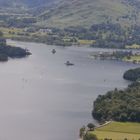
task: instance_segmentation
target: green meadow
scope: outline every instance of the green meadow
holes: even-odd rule
[[[111,122],[111,123],[102,127],[98,128],[96,128],[96,130],[92,132],[89,132],[95,134],[96,134],[99,140],[104,140],[106,138],[114,140],[123,140],[127,138],[127,140],[140,140],[140,123],[131,123],[125,122],[127,123],[117,122]]]

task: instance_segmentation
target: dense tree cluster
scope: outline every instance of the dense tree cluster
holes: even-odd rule
[[[24,57],[31,54],[25,49],[19,48],[21,47],[15,47],[9,46],[5,45],[7,46],[0,46],[0,61],[7,61],[8,59],[8,57],[15,58],[19,58]]]
[[[53,33],[46,33],[46,35],[42,35],[36,34],[29,36],[25,35],[27,34],[29,35],[32,31],[32,33],[36,33],[38,32],[40,28],[36,26],[30,26],[37,21],[36,20],[35,18],[18,18],[20,19],[12,18],[7,18],[5,26],[10,27],[17,27],[21,28],[25,27],[29,27],[29,30],[26,31],[26,34],[18,34],[16,38],[14,39],[17,39],[27,41],[31,41],[40,42],[48,44],[53,45],[70,46],[74,44],[78,45],[79,44],[78,40],[86,40],[93,41],[93,43],[90,47],[105,48],[125,48],[127,45],[130,46],[134,44],[140,45],[140,26],[136,25],[135,25],[128,27],[123,27],[119,24],[115,24],[110,22],[92,25],[90,28],[85,28],[80,26],[72,27],[68,27],[63,29],[51,28],[52,32]],[[66,38],[71,38],[69,39],[64,39]]]
[[[138,36],[137,36],[133,33],[137,31],[138,30],[134,28],[136,27],[134,26],[127,28],[123,28],[119,25],[121,24],[103,23],[105,24],[101,24],[93,25],[90,30],[92,31],[96,31],[96,38],[97,38],[95,43],[92,45],[93,47],[106,48],[125,48],[126,45],[140,44],[140,42],[138,38],[140,37]],[[140,35],[140,32],[137,33]]]
[[[83,138],[83,140],[98,140],[97,136],[96,135],[91,133],[87,133]]]
[[[75,40],[74,39],[68,40],[64,40],[62,37],[58,36],[48,35],[40,36],[36,35],[32,36],[26,36],[22,35],[24,36],[15,37],[11,38],[14,40],[25,41],[39,42],[44,43],[50,45],[65,46],[69,46],[73,45],[74,42],[75,44]]]
[[[18,58],[23,57],[30,54],[26,49],[23,49],[19,47],[14,47],[6,45],[7,46],[0,46],[0,53],[6,55],[8,57],[14,58]]]
[[[8,27],[12,27],[23,28],[31,26],[33,23],[36,23],[36,19],[32,17],[30,18],[18,18],[12,17],[14,18],[7,18],[5,22],[7,26]]]
[[[126,45],[131,45],[135,44],[140,45],[140,26],[136,25],[135,25],[128,27],[123,27],[119,24],[114,24],[110,22],[107,23],[95,24],[89,28],[84,28],[79,26],[77,27],[70,27],[63,30],[59,30],[58,35],[63,36],[67,36],[65,35],[72,36],[73,36],[79,39],[90,40],[95,40],[95,42],[91,45],[92,47],[105,48],[125,48]]]
[[[124,78],[124,79],[132,81],[139,81],[140,79],[140,68],[135,68],[137,69],[131,69],[125,72],[123,76]]]
[[[140,26],[134,25],[130,27],[123,27],[119,24],[114,24],[109,22],[107,23],[95,24],[89,28],[85,28],[80,26],[74,27],[68,27],[64,29],[56,29],[54,28],[52,29],[53,33],[54,34],[62,38],[66,37],[67,36],[75,38],[78,40],[95,40],[95,42],[91,45],[92,47],[105,48],[124,48],[128,45],[132,45],[135,44],[140,45]],[[60,40],[61,43],[64,40]]]
[[[13,47],[6,44],[6,40],[2,37],[2,33],[0,31],[0,61],[7,61],[8,59],[8,57],[15,58],[26,57],[24,56],[30,55],[30,52],[29,52],[25,49],[18,47]]]
[[[94,108],[92,113],[94,118],[98,120],[103,122],[108,120],[112,120],[126,122],[124,121],[136,122],[140,122],[140,83],[137,82],[130,85],[124,90],[118,90],[116,89],[112,91],[107,92],[107,94],[103,95],[99,95],[98,97],[94,103]]]

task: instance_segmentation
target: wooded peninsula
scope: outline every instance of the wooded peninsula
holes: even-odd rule
[[[3,35],[1,31],[0,33],[0,61],[8,61],[8,58],[21,58],[27,56],[31,54],[27,49],[25,49],[18,47],[14,47],[6,44],[6,39],[3,38]]]

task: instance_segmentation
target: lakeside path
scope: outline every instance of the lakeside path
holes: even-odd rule
[[[114,121],[106,121],[105,123],[95,127],[95,129],[103,127],[113,122]]]

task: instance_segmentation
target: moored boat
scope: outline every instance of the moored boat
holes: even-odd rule
[[[69,61],[68,60],[65,64],[68,66],[73,66],[74,64]]]
[[[54,50],[53,48],[52,53],[55,54],[56,52],[55,48]]]

